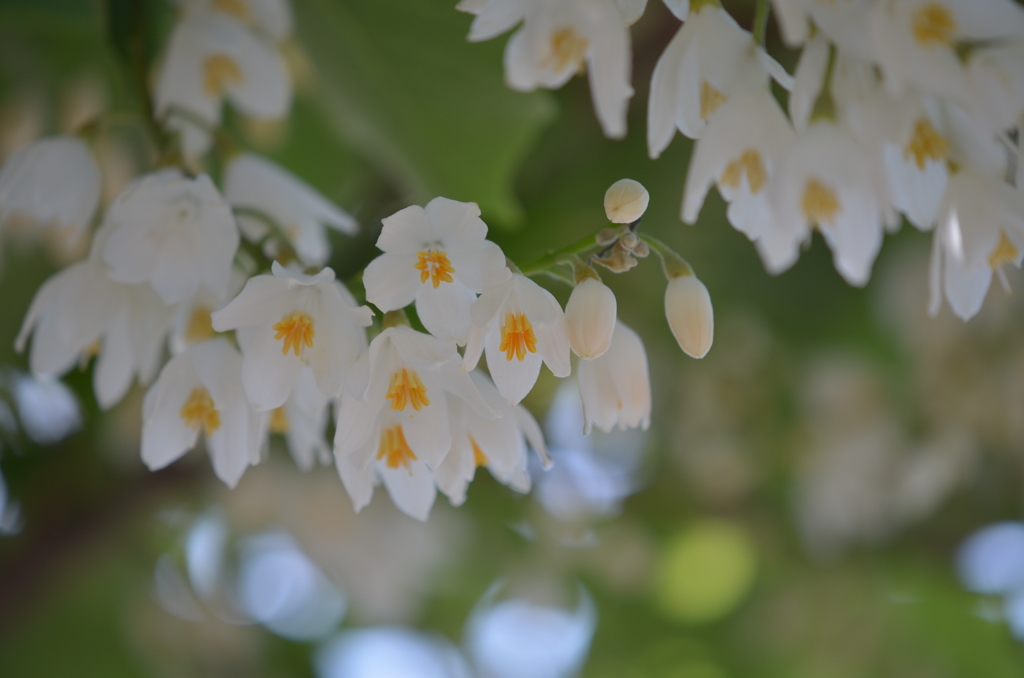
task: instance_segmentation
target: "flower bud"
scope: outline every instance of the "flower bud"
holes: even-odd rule
[[[582,359],[591,360],[600,356],[606,352],[611,344],[616,321],[617,305],[614,293],[597,278],[587,278],[578,284],[574,289],[565,308],[565,314],[568,325],[571,349]]]
[[[644,214],[648,206],[649,200],[649,194],[645,187],[637,181],[629,179],[621,179],[613,184],[606,192],[604,202],[607,218],[614,223],[633,223]]]
[[[695,275],[685,275],[671,279],[668,284],[665,297],[665,312],[672,332],[682,350],[691,357],[703,359],[713,343],[714,323],[712,303],[707,288]]]

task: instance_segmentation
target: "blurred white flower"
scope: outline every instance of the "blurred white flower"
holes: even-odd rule
[[[597,359],[590,361],[581,361],[578,366],[578,388],[585,419],[584,432],[589,433],[593,424],[606,433],[616,426],[623,430],[640,427],[645,430],[649,427],[651,411],[651,395],[647,355],[642,340],[636,332],[621,322],[616,322],[610,349]]]
[[[21,527],[20,514],[20,505],[11,499],[5,482],[2,473],[0,473],[0,535],[8,536],[16,534],[20,531]]]
[[[672,333],[680,347],[687,355],[699,359],[704,357],[712,346],[714,334],[714,319],[712,302],[706,286],[693,274],[676,277],[670,280],[666,288],[665,301],[665,313]]]
[[[509,274],[501,248],[486,239],[487,225],[479,218],[480,211],[476,203],[463,203],[439,197],[430,201],[425,208],[414,204],[382,220],[383,228],[376,244],[384,252],[366,267],[363,277],[367,299],[383,311],[397,310],[415,301],[417,314],[426,329],[437,337],[465,344],[471,328],[470,308],[478,293],[509,280]]]
[[[784,41],[791,47],[801,46],[821,35],[837,45],[843,51],[865,59],[874,59],[872,36],[869,26],[870,9],[876,4],[875,0],[846,0],[836,3],[813,0],[773,0],[776,18]],[[810,30],[813,24],[815,33]]]
[[[566,305],[565,312],[571,349],[583,360],[592,360],[601,356],[609,349],[616,323],[617,307],[615,295],[598,277],[588,277],[575,286]]]
[[[246,399],[241,382],[242,356],[225,339],[213,339],[193,347],[166,363],[156,382],[147,393],[143,407],[143,424],[141,450],[142,459],[151,470],[158,470],[175,461],[195,445],[202,429],[215,473],[227,486],[234,487],[248,466],[259,462],[266,417],[254,411]]]
[[[129,185],[108,209],[106,220],[112,230],[101,251],[104,262],[109,265],[111,279],[125,283],[149,283],[167,304],[185,301],[204,288],[215,297],[226,297],[234,256],[239,244],[239,234],[230,208],[206,174],[190,180],[177,169],[166,169],[140,177]]]
[[[13,154],[0,168],[0,225],[16,217],[27,219],[40,226],[55,226],[66,234],[69,241],[76,242],[83,234],[93,218],[99,203],[101,190],[101,177],[100,168],[86,141],[74,136],[57,136],[39,140]]]
[[[45,376],[21,376],[14,383],[14,396],[17,406],[19,419],[26,434],[35,442],[41,444],[54,444],[81,427],[82,421],[79,403],[73,392],[57,379]],[[4,512],[0,509],[0,516]]]
[[[224,174],[224,197],[233,207],[250,208],[264,213],[281,227],[303,263],[307,265],[321,266],[330,258],[331,250],[325,231],[325,226],[352,236],[358,231],[358,225],[352,216],[342,210],[290,172],[261,156],[245,153],[231,160]],[[255,216],[240,213],[237,218],[239,227],[247,239],[258,243],[266,237],[270,230],[268,225]],[[268,256],[274,258],[277,253],[272,239],[267,242]]]
[[[212,327],[219,332],[237,330],[243,356],[242,379],[247,397],[257,411],[272,410],[284,404],[304,367],[310,367],[322,394],[331,398],[339,396],[345,380],[353,364],[366,347],[365,327],[370,325],[372,313],[366,306],[357,306],[351,295],[335,278],[332,268],[325,268],[313,276],[293,272],[274,261],[271,274],[252,277],[238,296],[222,309],[212,314]]]
[[[463,370],[472,370],[478,362],[482,352],[486,351],[488,368],[496,386],[503,397],[512,405],[519,403],[535,384],[543,361],[556,377],[564,378],[571,372],[568,328],[562,308],[552,294],[521,274],[514,274],[508,282],[485,290],[471,308],[473,324],[464,356]]]
[[[263,33],[275,41],[281,41],[288,37],[293,29],[293,19],[291,6],[289,0],[176,0],[187,13],[219,12],[229,16]]]
[[[964,586],[968,590],[987,595],[1004,595],[1024,590],[1024,524],[1016,521],[1006,521],[987,526],[971,534],[958,548],[956,562],[959,575]]]
[[[459,652],[449,642],[403,627],[374,627],[345,631],[319,649],[314,660],[317,678],[470,678],[470,672]]]

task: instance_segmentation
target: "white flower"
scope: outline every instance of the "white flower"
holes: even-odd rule
[[[231,206],[258,210],[274,220],[284,231],[302,262],[308,265],[321,266],[330,258],[330,247],[324,228],[329,227],[349,235],[357,233],[358,225],[351,215],[342,210],[290,172],[263,157],[246,153],[231,160],[225,172],[224,183],[224,196]],[[242,214],[238,216],[238,225],[248,240],[259,242],[268,235],[269,227],[257,217]],[[276,253],[272,250],[268,256],[274,257]]]
[[[330,447],[324,437],[329,416],[328,400],[320,391],[310,368],[304,368],[299,374],[294,387],[285,404],[271,411],[268,418],[268,426],[271,433],[283,435],[290,453],[297,466],[304,471],[310,471],[318,462],[325,465],[330,463]]]
[[[1005,130],[1016,126],[1024,111],[1024,70],[1019,67],[1024,61],[1024,39],[1018,38],[1013,40],[981,46],[971,52],[968,63],[968,77],[979,98],[977,105],[988,117],[988,126],[995,130]]]
[[[999,179],[965,168],[951,177],[942,206],[942,215],[933,240],[930,274],[930,292],[929,313],[934,316],[941,308],[943,292],[955,314],[966,321],[979,312],[995,271],[1004,286],[1009,289],[1001,267],[1007,263],[1020,268],[1024,249],[1024,193]]]
[[[768,189],[774,217],[757,243],[768,270],[777,273],[791,266],[798,258],[800,245],[810,234],[812,226],[818,228],[833,251],[836,269],[852,285],[863,286],[870,276],[872,264],[881,246],[883,231],[884,189],[868,151],[844,128],[833,123],[816,122],[799,135],[779,158]]]
[[[16,350],[23,351],[30,334],[34,335],[30,357],[30,368],[36,375],[62,375],[81,361],[98,354],[98,361],[93,374],[94,388],[99,403],[105,410],[120,401],[136,376],[143,385],[151,380],[159,367],[164,339],[172,321],[174,309],[165,305],[148,285],[126,285],[110,280],[98,254],[111,232],[107,225],[97,232],[89,258],[67,267],[46,281],[37,292],[28,311],[16,341]]]
[[[729,203],[728,216],[730,223],[752,240],[759,238],[772,219],[767,188],[778,156],[794,138],[794,133],[777,102],[767,89],[757,89],[730,99],[709,122],[695,146],[687,173],[682,210],[682,221],[691,224],[695,223],[710,186],[715,183],[724,199]]]
[[[710,349],[713,342],[714,323],[712,302],[706,287],[696,276],[691,274],[672,278],[667,285],[665,297],[665,313],[672,333],[680,347],[686,354],[698,359],[703,358]]]
[[[742,29],[723,8],[713,5],[706,5],[691,12],[689,18],[676,34],[657,63],[652,78],[648,111],[648,144],[650,156],[656,159],[670,143],[676,128],[689,138],[699,138],[706,123],[726,100],[747,90],[765,88],[770,74],[785,87],[791,86],[791,77],[754,42],[750,33]]]
[[[512,405],[519,403],[532,388],[538,378],[542,360],[556,377],[563,378],[570,374],[569,340],[567,323],[563,311],[552,294],[521,274],[514,274],[508,282],[485,291],[473,305],[471,311],[473,325],[464,355],[463,370],[472,370],[478,362],[482,352],[486,351],[489,371],[500,393]]]
[[[238,21],[259,31],[276,41],[284,40],[291,34],[293,27],[293,17],[289,0],[177,0],[183,5],[186,12],[194,13],[207,12],[219,12],[232,17]]]
[[[88,146],[82,139],[71,136],[59,136],[39,140],[13,154],[0,170],[0,225],[14,217],[26,218],[39,225],[54,225],[67,232],[70,240],[78,240],[94,216],[100,199],[101,179],[100,168]]]
[[[449,396],[448,401],[452,446],[436,473],[436,481],[440,490],[447,495],[453,506],[458,506],[465,502],[467,488],[479,466],[485,466],[497,480],[521,493],[527,493],[530,488],[530,478],[527,468],[527,441],[550,466],[541,429],[535,419],[522,405],[510,406],[501,397],[492,381],[479,371],[469,373],[481,395],[492,409],[501,414],[498,418],[488,418],[470,408],[460,399]]]
[[[339,473],[357,511],[368,503],[379,475],[397,507],[412,516],[425,521],[436,495],[433,472],[441,464],[452,445],[447,394],[453,394],[486,416],[497,415],[485,402],[468,375],[460,370],[458,353],[453,343],[401,326],[386,329],[377,336],[355,366],[348,386],[339,403],[334,451]]]
[[[640,427],[645,430],[649,427],[651,411],[651,395],[647,355],[642,340],[636,332],[619,321],[615,326],[611,347],[603,356],[591,361],[581,361],[578,366],[578,387],[585,419],[584,432],[588,435],[593,424],[606,433],[616,426],[623,430]]]
[[[263,416],[252,410],[245,397],[240,380],[242,357],[225,339],[214,339],[195,346],[166,364],[155,384],[147,393],[143,406],[142,459],[151,470],[161,469],[179,458],[196,444],[200,430],[203,431],[216,475],[230,487],[234,487],[248,466],[258,463],[264,428]]]
[[[592,360],[604,354],[611,344],[617,316],[617,305],[614,293],[597,278],[589,277],[576,285],[566,305],[565,312],[571,349],[583,360]]]
[[[522,27],[507,43],[504,57],[506,80],[511,89],[530,91],[539,88],[558,89],[586,66],[597,117],[606,135],[612,138],[623,138],[626,133],[626,117],[628,102],[633,93],[630,83],[631,57],[630,37],[627,21],[640,15],[637,10],[640,3],[635,0],[488,0],[484,3],[463,1],[458,8],[476,14],[468,39],[475,42],[491,39],[522,22]]]
[[[928,106],[930,102],[918,101],[903,106],[903,110],[892,114],[897,118],[901,128],[893,143],[885,143],[883,147],[884,161],[887,174],[890,199],[893,206],[905,214],[909,222],[921,230],[930,230],[935,224],[948,180],[948,163],[951,146],[942,132],[943,124],[935,106]]]
[[[427,330],[438,337],[465,344],[472,324],[469,310],[478,293],[507,281],[510,275],[500,248],[486,239],[487,225],[479,218],[480,210],[476,203],[463,203],[439,197],[430,201],[426,207],[410,206],[382,220],[383,227],[376,246],[384,252],[366,267],[363,277],[367,300],[385,312],[402,308],[415,301],[417,313]]]
[[[961,105],[972,105],[972,91],[957,50],[960,45],[991,42],[1020,35],[1024,30],[1024,11],[1012,0],[886,0],[876,3],[870,18],[875,48],[874,59],[880,63],[887,84],[895,93],[910,85],[924,92],[949,97]]]
[[[155,107],[157,116],[165,120],[168,126],[182,134],[183,153],[189,158],[206,152],[210,142],[209,128],[220,124],[222,99],[226,97],[245,115],[258,118],[282,118],[287,114],[292,96],[292,87],[282,57],[270,43],[225,13],[200,11],[187,13],[173,29],[155,87]]]
[[[211,314],[222,308],[241,291],[248,279],[247,275],[237,267],[232,267],[227,293],[223,296],[215,296],[205,289],[200,289],[195,296],[175,306],[175,315],[170,334],[169,346],[173,355],[177,355],[183,352],[190,346],[207,340],[215,336],[216,332],[213,328]]]
[[[222,309],[212,314],[212,326],[217,331],[237,330],[243,354],[242,381],[249,400],[257,411],[272,410],[284,404],[305,365],[311,368],[317,385],[323,395],[332,399],[340,394],[350,368],[366,347],[365,327],[370,325],[372,313],[366,306],[357,307],[351,295],[335,280],[332,268],[326,268],[312,276],[295,273],[274,262],[271,274],[252,277],[238,296]]]
[[[604,197],[604,205],[607,217],[612,223],[627,224],[635,222],[645,213],[649,203],[649,193],[643,185],[633,179],[621,179],[610,186]]]
[[[203,287],[215,297],[224,297],[227,292],[233,259],[239,243],[239,236],[230,208],[206,174],[190,180],[177,169],[166,169],[140,177],[129,185],[108,209],[107,218],[111,232],[102,250],[102,257],[110,268],[110,278],[123,283],[149,283],[166,303],[177,303],[192,297]]]
[[[808,42],[812,22],[818,32],[845,52],[867,59],[874,58],[872,37],[869,26],[870,11],[876,0],[844,0],[840,2],[823,2],[819,0],[773,0],[781,35],[786,43],[792,47],[803,45]]]

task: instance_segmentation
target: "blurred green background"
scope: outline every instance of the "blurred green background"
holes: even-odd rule
[[[502,39],[474,45],[465,40],[471,17],[453,10],[453,0],[296,0],[296,59],[303,76],[289,121],[269,126],[228,117],[228,127],[242,144],[274,158],[355,214],[364,229],[355,239],[332,234],[338,276],[352,275],[372,259],[381,217],[438,195],[479,203],[494,240],[519,262],[575,240],[602,225],[604,189],[622,176],[642,181],[652,196],[642,227],[681,251],[707,285],[715,305],[716,343],[704,361],[689,360],[676,346],[663,316],[664,277],[654,259],[623,275],[603,276],[618,296],[620,317],[640,333],[648,347],[655,407],[640,459],[620,511],[568,522],[553,519],[533,495],[521,497],[479,472],[463,508],[451,509],[442,497],[425,527],[396,513],[380,490],[366,513],[355,516],[333,468],[301,474],[276,440],[269,462],[250,470],[233,493],[218,484],[201,451],[154,475],[139,462],[140,388],[110,413],[97,410],[88,367],[64,379],[82,404],[83,427],[56,445],[40,445],[19,430],[3,429],[0,466],[10,497],[20,505],[20,531],[0,539],[0,676],[312,676],[311,643],[290,642],[260,627],[177,619],[154,602],[153,567],[163,553],[181,561],[183,536],[193,519],[218,506],[236,535],[269,528],[287,528],[351,597],[345,626],[402,623],[460,641],[469,612],[492,581],[583,583],[595,599],[599,623],[582,675],[591,678],[1007,678],[1024,675],[1024,652],[998,613],[999,601],[965,593],[953,567],[956,548],[975,528],[1020,516],[1024,444],[1024,307],[995,286],[982,314],[964,325],[946,310],[935,320],[926,317],[928,237],[907,227],[887,239],[867,289],[852,289],[834,272],[828,250],[818,236],[792,271],[770,278],[746,237],[728,227],[718,194],[710,196],[697,226],[683,226],[678,213],[691,143],[679,135],[659,161],[646,157],[646,91],[655,62],[679,24],[658,1],[633,28],[634,65],[629,137],[622,141],[604,139],[595,119],[585,78],[576,78],[559,92],[515,93],[503,86]],[[137,110],[138,93],[116,48],[119,15],[132,3],[73,0],[1,0],[0,13],[0,151],[6,156],[25,138],[73,128],[79,109]],[[0,396],[16,411],[11,386],[27,364],[12,343],[35,289],[64,263],[78,257],[23,233],[5,232],[0,273]],[[547,371],[526,404],[542,419],[559,385]],[[173,6],[152,0],[155,53],[173,22]],[[130,126],[116,135],[129,168],[147,161]],[[750,26],[753,3],[725,1],[741,25]],[[795,55],[780,48],[772,23],[769,49],[791,71]],[[1020,272],[1008,270],[1014,289],[1023,289]],[[548,285],[564,303],[569,288]],[[616,437],[600,443],[615,455]]]

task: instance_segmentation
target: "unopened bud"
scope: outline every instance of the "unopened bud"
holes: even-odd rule
[[[649,202],[649,194],[645,187],[637,181],[629,179],[621,179],[613,184],[606,192],[604,202],[607,217],[611,222],[627,224],[636,221],[645,213]]]
[[[575,287],[565,308],[565,315],[569,331],[570,347],[583,360],[591,360],[604,354],[611,344],[617,316],[617,303],[614,293],[598,279],[588,277]]]
[[[647,243],[641,240],[637,245],[632,248],[632,252],[634,256],[640,258],[644,258],[648,257],[650,253],[650,249]]]
[[[627,232],[621,237],[620,241],[624,246],[632,251],[636,247],[639,242],[639,239],[636,234],[631,232]]]
[[[619,228],[604,228],[597,234],[596,239],[597,243],[601,246],[606,246],[615,242],[621,229]]]
[[[638,262],[632,255],[630,251],[621,245],[621,243],[617,243],[610,254],[602,258],[595,258],[593,261],[603,266],[616,273],[620,273],[625,272],[636,266]]]
[[[707,288],[694,274],[671,278],[666,289],[665,302],[665,312],[671,330],[680,347],[685,353],[694,358],[703,358],[709,350],[713,342],[714,324],[712,303]]]

